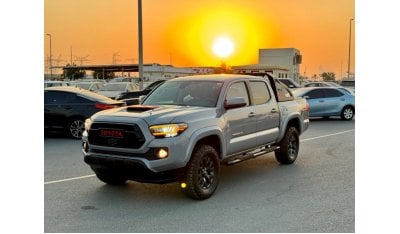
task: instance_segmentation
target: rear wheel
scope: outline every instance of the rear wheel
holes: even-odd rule
[[[214,148],[208,145],[200,145],[195,148],[192,157],[188,164],[181,186],[184,193],[188,196],[194,199],[201,200],[209,198],[215,191],[217,187],[219,179],[219,171],[220,165],[217,152]]]
[[[82,134],[84,130],[84,120],[79,118],[74,118],[76,119],[71,120],[68,125],[68,134],[73,138],[77,139],[81,139],[82,138]]]
[[[280,148],[279,149],[275,151],[275,156],[278,162],[282,164],[292,164],[296,159],[298,154],[299,148],[299,134],[296,128],[291,126],[292,127],[288,127],[284,137],[279,144]]]
[[[354,116],[354,108],[351,106],[346,106],[342,109],[341,118],[343,120],[351,120]]]

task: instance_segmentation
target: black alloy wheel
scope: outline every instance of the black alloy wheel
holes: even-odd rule
[[[299,150],[299,134],[296,128],[292,126],[289,126],[287,130],[284,137],[279,144],[279,149],[275,151],[275,156],[278,162],[282,164],[292,164],[297,158],[297,157]]]
[[[184,193],[188,196],[194,199],[201,200],[209,198],[215,191],[217,187],[219,179],[219,172],[220,164],[216,150],[212,147],[208,145],[197,145],[188,164],[186,170],[182,183],[186,184],[186,187],[181,187]]]

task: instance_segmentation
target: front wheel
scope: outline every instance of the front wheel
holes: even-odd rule
[[[279,149],[275,151],[275,156],[278,162],[282,164],[291,164],[296,160],[299,150],[299,134],[296,128],[294,127],[288,127],[284,137],[279,144],[280,148]]]
[[[219,179],[219,171],[220,165],[217,152],[214,148],[208,145],[198,145],[195,149],[186,169],[184,179],[181,183],[181,187],[184,193],[188,196],[194,199],[201,200],[209,198],[215,191],[217,187]]]

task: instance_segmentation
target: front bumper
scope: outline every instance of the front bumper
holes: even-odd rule
[[[102,145],[91,144],[88,131],[84,131],[82,138],[83,142],[83,147],[82,151],[84,156],[84,160],[95,171],[99,169],[104,170],[112,171],[119,174],[123,174],[127,179],[143,182],[164,183],[178,180],[190,157],[188,152],[189,138],[190,133],[184,132],[178,136],[169,138],[155,138],[148,130],[148,126],[143,120],[135,119],[131,124],[137,125],[142,131],[144,142],[134,148],[126,147],[125,142],[117,147],[111,145],[107,146],[101,142]],[[162,148],[168,149],[168,157],[162,159],[155,157],[155,151]]]
[[[167,183],[178,181],[183,177],[184,168],[180,168],[161,172],[154,172],[148,169],[146,165],[140,160],[106,156],[100,155],[92,155],[88,154],[84,156],[84,161],[91,166],[91,167],[95,172],[98,171],[105,170],[109,173],[114,173],[119,175],[130,180],[141,182],[162,184]]]

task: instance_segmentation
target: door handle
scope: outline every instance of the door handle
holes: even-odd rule
[[[326,101],[323,100],[319,100],[320,103],[321,101],[321,103]]]
[[[255,115],[255,113],[254,112],[250,112],[248,115],[248,117],[254,117]]]
[[[277,113],[279,111],[275,108],[272,108],[270,112],[273,113]]]

